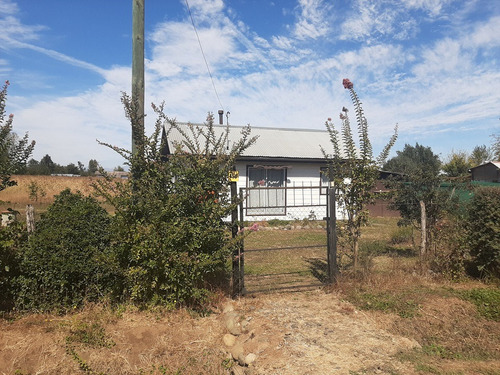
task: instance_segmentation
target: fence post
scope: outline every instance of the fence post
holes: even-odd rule
[[[239,268],[240,274],[240,291],[242,295],[246,294],[245,286],[244,267],[245,258],[244,249],[244,236],[240,234],[240,238],[238,242],[238,246],[240,258],[240,270]],[[244,221],[244,213],[243,200],[244,196],[243,189],[240,189],[240,193],[239,196],[240,200],[239,207],[239,211],[241,227],[238,229],[242,229]]]
[[[28,204],[26,208],[26,216],[27,228],[28,234],[32,234],[35,230],[35,214],[33,205],[29,204]]]
[[[235,246],[233,251],[232,258],[232,292],[233,296],[239,295],[241,291],[240,280],[240,246]],[[234,206],[231,215],[231,226],[232,238],[235,239],[238,235],[238,208],[235,204],[237,200],[237,182],[231,182],[230,185],[231,198],[231,202]]]
[[[328,252],[327,256],[328,260],[328,274],[330,283],[336,283],[339,275],[337,260],[337,249],[336,226],[336,205],[335,188],[329,187],[327,191],[328,198],[327,211],[327,222],[328,230],[327,228],[328,238]]]

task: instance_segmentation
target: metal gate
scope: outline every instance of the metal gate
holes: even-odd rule
[[[275,291],[294,291],[317,288],[334,281],[337,275],[335,229],[335,199],[333,189],[317,186],[266,188],[265,187],[241,189],[239,193],[240,202],[239,209],[234,211],[232,216],[233,236],[239,240],[233,255],[233,295]],[[230,188],[236,198],[236,184]]]

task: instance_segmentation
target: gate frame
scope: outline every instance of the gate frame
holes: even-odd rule
[[[231,226],[232,238],[236,241],[232,256],[232,293],[233,297],[246,295],[244,275],[244,256],[245,251],[242,231],[243,227],[244,212],[243,201],[244,201],[243,188],[240,191],[239,198],[237,192],[237,186],[236,182],[231,182],[231,201],[234,206],[231,215]],[[327,225],[327,252],[328,274],[329,284],[337,283],[339,275],[339,271],[337,259],[336,211],[336,198],[335,189],[330,186],[327,190],[326,216],[325,218]]]

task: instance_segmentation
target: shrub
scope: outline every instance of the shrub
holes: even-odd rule
[[[476,190],[469,206],[468,212],[469,216],[468,220],[467,243],[473,263],[482,274],[487,274],[500,277],[500,188],[484,187]]]
[[[85,300],[96,301],[111,292],[117,279],[118,280],[113,256],[109,253],[110,231],[110,217],[95,199],[66,189],[60,193],[37,225],[37,231],[30,236],[28,243],[22,254],[21,267],[22,274],[18,280],[19,290],[16,303],[20,309],[47,310],[80,306]]]
[[[235,206],[229,195],[229,172],[233,169],[235,158],[254,141],[249,139],[250,127],[242,131],[242,139],[234,144],[230,150],[226,150],[227,133],[216,134],[213,124],[213,117],[209,115],[207,125],[182,128],[164,115],[161,108],[156,108],[158,115],[156,130],[152,136],[142,140],[141,151],[134,154],[126,150],[117,150],[127,161],[133,178],[124,183],[106,179],[96,187],[115,209],[113,246],[125,273],[125,297],[140,305],[154,305],[173,306],[186,305],[195,306],[200,304],[208,294],[210,284],[228,275],[228,260],[235,245],[227,224],[222,220],[228,217]],[[183,140],[167,159],[162,142],[161,135],[164,123],[169,127],[167,134],[174,129],[183,135]],[[128,117],[134,122],[134,103],[125,95],[123,99]]]
[[[20,259],[19,252],[21,247],[24,246],[27,240],[27,231],[25,225],[19,222],[15,222],[5,227],[0,227],[0,296],[3,296],[0,300],[0,310],[9,309],[13,307],[13,302],[14,292],[13,288],[15,278],[19,276],[19,265]]]
[[[439,221],[434,228],[435,236],[435,248],[429,260],[432,271],[439,273],[451,279],[457,280],[466,275],[466,268],[470,261],[470,256],[466,244],[466,230],[467,216],[460,211],[456,210],[455,213],[449,213],[446,219]]]

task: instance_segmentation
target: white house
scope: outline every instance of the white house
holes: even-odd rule
[[[326,209],[328,178],[321,172],[326,170],[327,164],[321,148],[325,149],[329,154],[333,151],[328,132],[324,130],[296,129],[257,127],[251,126],[251,136],[258,136],[256,143],[249,147],[238,159],[235,166],[238,176],[237,188],[245,195],[244,210],[244,220],[255,221],[259,220],[280,219],[289,220],[293,219],[314,218],[321,219],[326,216]],[[219,135],[228,132],[228,149],[241,137],[241,132],[245,127],[235,126],[214,125],[215,132]],[[175,149],[175,144],[183,140],[182,135],[174,128],[169,133],[167,139],[168,154]],[[177,126],[188,128],[188,124],[178,122]],[[338,217],[343,216],[338,209]]]

